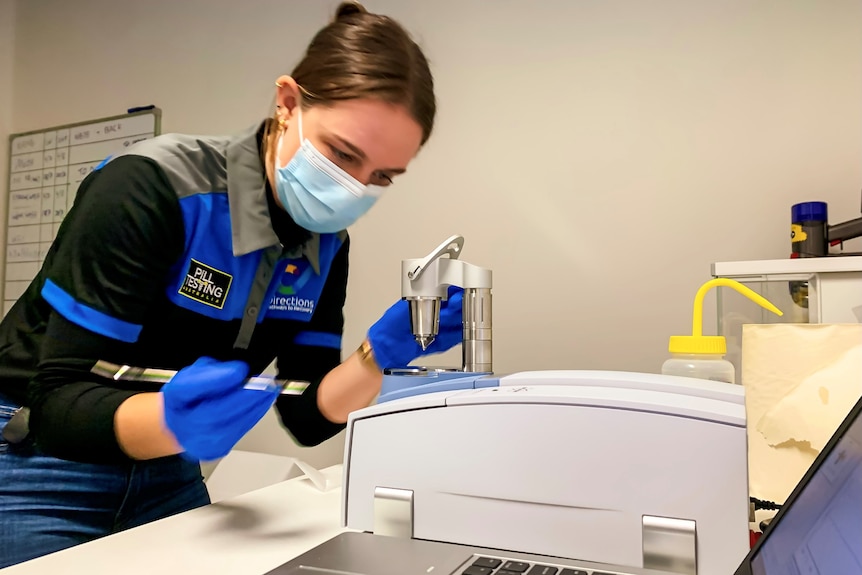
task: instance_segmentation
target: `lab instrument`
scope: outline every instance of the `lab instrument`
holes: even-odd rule
[[[492,317],[491,300],[492,270],[470,264],[459,259],[465,239],[458,235],[453,235],[424,257],[403,260],[401,274],[402,298],[409,302],[412,331],[417,342],[425,349],[437,336],[441,300],[447,295],[448,286],[458,286],[464,288],[463,315],[462,372],[492,372]]]
[[[862,236],[862,217],[857,218],[829,226],[828,219],[828,205],[824,202],[815,201],[794,204],[791,209],[791,230],[792,258],[819,257],[824,257],[832,255],[861,255],[848,253],[830,254],[828,248],[841,245],[846,241]]]
[[[725,337],[727,350],[726,359],[736,366],[736,381],[741,381],[742,328],[746,324],[795,323],[806,324],[862,324],[862,256],[848,256],[726,262],[712,263],[711,275],[715,278],[729,278],[740,282],[768,300],[785,313],[780,317],[745,298],[740,298],[723,290],[716,291],[717,333]]]
[[[754,547],[740,559],[714,557],[715,563],[698,560],[696,574],[719,573],[741,575],[783,575],[787,573],[831,573],[846,575],[862,575],[862,515],[856,511],[862,498],[862,399],[849,413]],[[307,571],[323,575],[374,573],[381,575],[498,575],[513,573],[552,575],[643,575],[660,573],[691,574],[694,570],[669,562],[662,566],[668,571],[656,571],[635,567],[591,563],[585,560],[593,554],[588,551],[578,560],[569,559],[578,545],[581,532],[589,530],[589,526],[564,533],[571,538],[570,551],[557,555],[524,554],[496,546],[483,548],[469,544],[414,538],[385,536],[370,530],[342,533],[271,571],[267,575],[290,575]],[[528,506],[514,507],[502,522],[508,527],[521,525],[526,530],[534,518]],[[625,544],[625,538],[597,525],[606,541]],[[580,468],[573,478],[574,483],[588,473],[601,474],[606,468],[596,470]],[[489,500],[487,506],[502,506],[515,502]],[[489,475],[488,484],[492,487],[500,472]],[[454,523],[461,521],[462,513],[449,518]],[[499,530],[499,525],[489,522],[488,530]],[[597,516],[600,510],[583,509],[585,515],[592,510]],[[428,521],[427,516],[417,517],[415,521]],[[563,530],[570,525],[560,523]]]
[[[622,573],[647,568],[705,575],[726,575],[738,565],[749,546],[747,458],[744,392],[742,386],[685,377],[624,372],[547,370],[501,375],[474,375],[442,384],[401,389],[386,401],[352,413],[348,419],[344,461],[343,526],[386,536],[414,538],[631,567],[595,570]]]
[[[413,393],[416,388],[426,391],[458,388],[473,381],[476,375],[486,375],[493,372],[492,348],[492,270],[459,260],[464,244],[464,236],[452,235],[424,257],[403,260],[401,266],[401,297],[409,303],[411,332],[423,350],[431,346],[438,334],[441,303],[454,285],[462,288],[462,363],[460,368],[413,366],[389,367],[385,369],[379,402],[383,402]]]

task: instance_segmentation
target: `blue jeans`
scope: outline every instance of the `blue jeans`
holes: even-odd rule
[[[12,445],[0,439],[0,569],[14,564],[207,504],[210,500],[198,464],[176,456],[112,465],[81,463],[58,459],[44,454],[28,439],[21,443]],[[0,431],[4,427],[18,406],[0,394]]]

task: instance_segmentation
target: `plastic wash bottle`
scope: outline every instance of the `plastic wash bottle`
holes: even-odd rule
[[[707,291],[713,287],[731,287],[762,307],[780,316],[782,312],[770,302],[749,288],[734,280],[727,278],[717,278],[703,284],[696,294],[693,311],[692,336],[671,336],[669,343],[669,351],[672,355],[662,366],[661,374],[680,376],[735,383],[735,369],[732,363],[724,359],[726,352],[726,339],[722,336],[702,336],[703,301]]]

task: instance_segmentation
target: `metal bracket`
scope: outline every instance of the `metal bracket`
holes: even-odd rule
[[[696,522],[692,520],[687,520],[643,515],[643,568],[670,571],[686,575],[697,575]]]
[[[377,535],[405,538],[409,539],[413,537],[413,490],[379,487],[375,487],[374,498],[374,518],[373,533]]]

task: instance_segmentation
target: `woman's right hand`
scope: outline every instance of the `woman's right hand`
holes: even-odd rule
[[[243,389],[250,369],[243,361],[220,361],[203,356],[191,365],[181,370],[161,389],[164,405],[164,423],[183,450],[187,458],[200,461],[214,460],[225,456],[242,437],[262,418],[274,403],[279,394],[278,387],[271,390]]]

